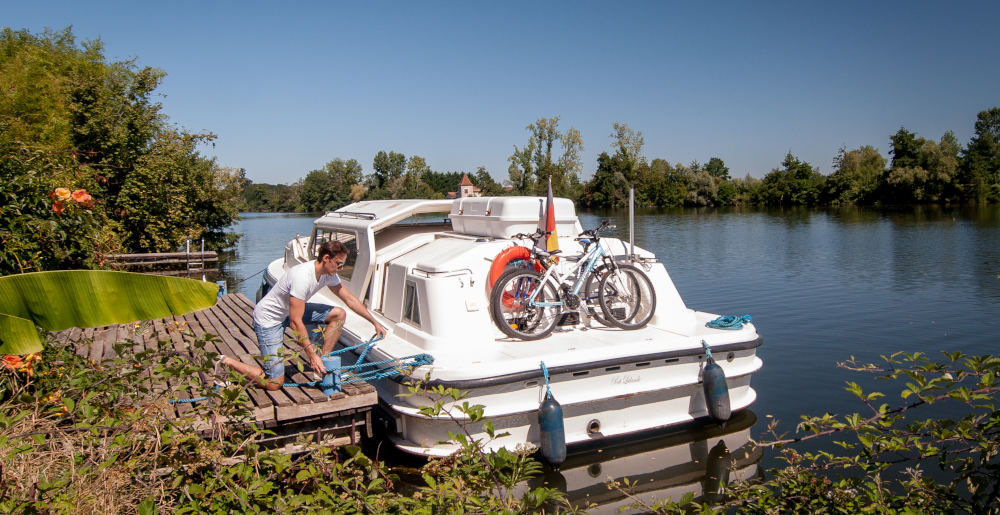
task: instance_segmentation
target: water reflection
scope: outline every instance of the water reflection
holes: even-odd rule
[[[735,415],[723,428],[713,424],[688,429],[663,431],[628,439],[628,443],[576,451],[569,456],[558,472],[546,467],[544,474],[527,482],[526,487],[545,486],[563,491],[571,503],[581,509],[590,506],[589,513],[621,513],[620,509],[632,504],[633,500],[616,489],[608,489],[608,482],[627,479],[636,485],[629,493],[648,504],[669,499],[678,500],[689,492],[693,492],[697,500],[718,500],[720,483],[749,480],[758,476],[762,451],[749,443],[752,427],[756,421],[756,415],[748,410]]]

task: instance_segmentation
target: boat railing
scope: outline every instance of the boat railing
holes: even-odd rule
[[[363,212],[334,211],[333,211],[328,211],[325,216],[336,215],[342,218],[352,218],[361,219],[374,220],[378,217],[375,213]]]
[[[428,278],[447,277],[465,275],[473,275],[472,269],[465,268],[443,271],[430,271],[415,267],[411,273],[419,273]]]

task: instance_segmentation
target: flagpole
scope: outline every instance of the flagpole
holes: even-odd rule
[[[629,202],[629,229],[630,251],[629,257],[630,261],[634,263],[635,259],[634,244],[634,185],[630,185]]]

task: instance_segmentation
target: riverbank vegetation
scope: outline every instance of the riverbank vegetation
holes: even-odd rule
[[[43,353],[22,358],[6,355],[0,365],[0,512],[36,513],[161,512],[455,513],[583,512],[594,506],[572,506],[556,488],[530,488],[522,482],[543,470],[531,454],[483,451],[482,443],[469,437],[459,420],[481,421],[482,406],[459,406],[453,413],[437,402],[423,411],[457,420],[453,438],[462,443],[459,453],[410,468],[395,468],[380,460],[378,447],[369,455],[355,447],[335,449],[301,438],[302,451],[290,456],[255,443],[269,431],[253,425],[246,383],[233,374],[227,387],[213,388],[212,354],[204,351],[206,341],[180,326],[171,327],[194,358],[177,355],[173,339],[136,353],[128,338],[117,342],[116,358],[95,363],[77,354],[71,344],[49,337]],[[712,496],[657,499],[641,496],[644,486],[624,477],[606,483],[609,499],[630,499],[635,509],[658,513],[721,513],[838,512],[922,513],[939,512],[997,513],[1000,502],[1000,416],[996,403],[1000,358],[953,353],[936,362],[925,355],[892,354],[877,364],[846,362],[843,367],[884,380],[886,394],[847,384],[862,405],[861,413],[804,417],[790,435],[773,420],[764,446],[777,450],[783,463],[751,481],[707,486]],[[168,403],[183,393],[206,400],[192,404],[189,419],[168,418]],[[413,384],[411,394],[460,400],[460,392]],[[806,440],[823,439],[822,450],[804,451]],[[150,386],[169,383],[174,387],[167,392]]]
[[[643,154],[644,137],[624,123],[613,123],[610,150],[599,154],[596,171],[588,182],[580,180],[582,137],[577,129],[559,130],[559,117],[543,118],[528,126],[528,143],[510,155],[507,179],[499,185],[482,166],[468,178],[485,195],[544,195],[551,176],[554,194],[574,199],[581,205],[592,208],[617,208],[627,205],[629,186],[634,184],[636,203],[642,207],[885,205],[973,203],[994,203],[1000,201],[1000,108],[996,107],[978,113],[973,138],[963,147],[949,130],[938,140],[926,139],[902,127],[890,137],[889,159],[869,144],[855,149],[840,148],[833,161],[834,171],[827,176],[789,151],[779,165],[759,179],[749,174],[734,178],[723,160],[712,156],[706,163],[671,164],[664,158],[647,159]],[[456,189],[463,172],[434,173],[422,157],[382,151],[375,156],[372,175],[365,175],[359,162],[351,160],[346,170],[339,158],[290,185],[251,184],[244,193],[248,211],[321,211],[364,199],[401,198],[444,198]]]
[[[208,245],[217,249],[232,243],[234,236],[226,233],[238,214],[242,202],[243,170],[222,167],[197,150],[215,139],[212,133],[192,133],[172,126],[153,95],[165,72],[136,65],[134,61],[107,62],[100,41],[77,42],[69,29],[38,34],[4,28],[0,30],[0,244],[0,274],[103,266],[103,256],[113,252],[175,251],[187,239],[205,238]]]

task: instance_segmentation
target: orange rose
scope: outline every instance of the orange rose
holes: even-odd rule
[[[56,188],[54,193],[58,201],[63,201],[63,202],[67,201],[71,198],[71,194],[69,188]]]
[[[83,204],[89,207],[92,203],[92,199],[91,195],[87,193],[85,189],[81,189],[72,192],[72,199],[78,203]]]
[[[5,368],[14,371],[18,370],[22,365],[22,360],[20,356],[14,355],[4,355],[0,360],[0,364]]]
[[[58,201],[54,201],[52,206],[52,210],[58,215],[60,215],[64,211],[65,207],[62,203]]]

